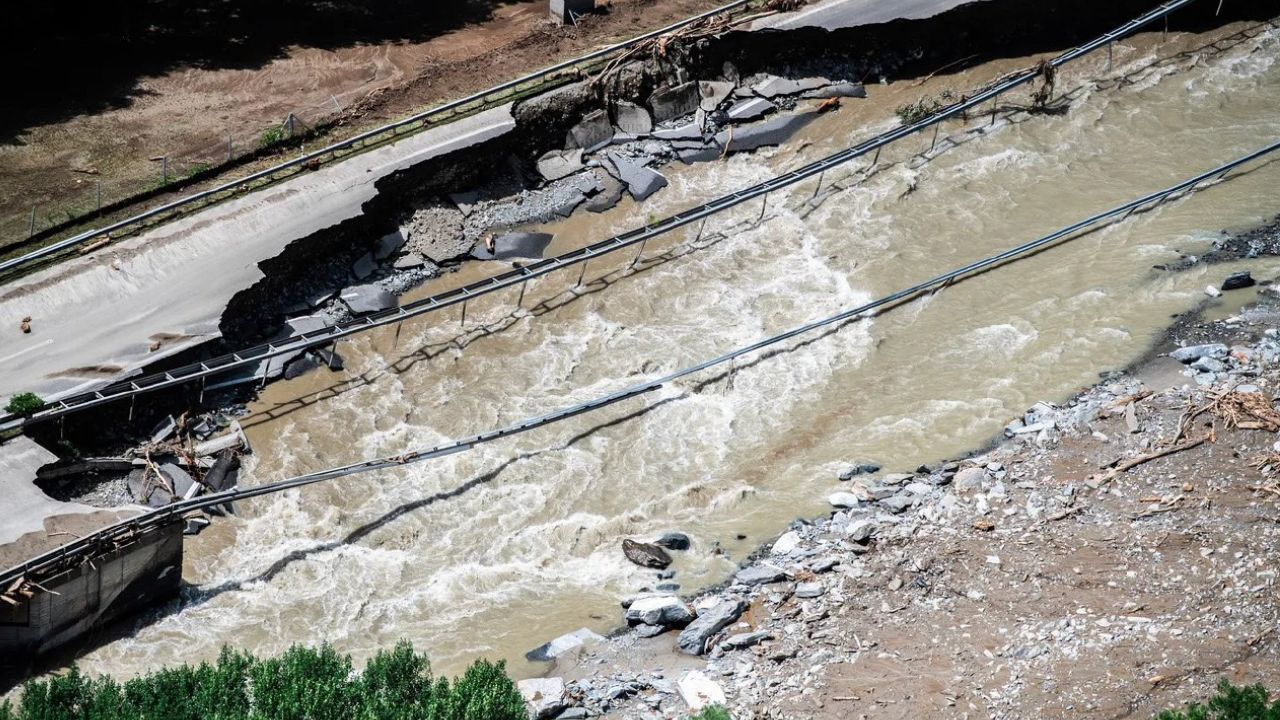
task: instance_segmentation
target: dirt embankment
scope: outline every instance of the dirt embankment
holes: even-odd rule
[[[160,157],[168,157],[170,179],[226,161],[229,143],[237,156],[256,148],[265,131],[294,113],[301,128],[337,118],[339,124],[326,137],[331,140],[484,88],[715,7],[717,0],[613,0],[605,12],[584,19],[579,27],[562,28],[548,23],[545,0],[470,0],[454,3],[225,3],[149,2],[146,12],[105,3],[71,13],[33,3],[14,7],[10,27],[26,29],[1,51],[15,85],[8,90],[16,99],[0,126],[0,246],[26,239],[32,206],[36,207],[36,230],[93,212],[100,184],[103,204],[153,188],[161,175]],[[260,166],[280,159],[264,158]]]

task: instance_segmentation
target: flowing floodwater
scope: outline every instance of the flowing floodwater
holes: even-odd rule
[[[255,501],[188,543],[183,606],[81,659],[86,669],[131,674],[148,667],[214,657],[224,642],[271,654],[297,642],[329,642],[360,659],[404,637],[430,653],[438,669],[453,673],[478,655],[508,658],[517,674],[540,672],[520,659],[524,651],[583,624],[605,632],[620,624],[619,599],[655,582],[654,573],[626,563],[618,543],[679,528],[695,537],[694,550],[676,555],[677,580],[686,590],[723,580],[750,550],[800,516],[822,514],[837,471],[850,460],[869,457],[896,471],[979,448],[1036,400],[1059,400],[1146,352],[1174,314],[1192,308],[1232,265],[1170,273],[1152,268],[1207,249],[1221,228],[1251,228],[1279,211],[1280,163],[1273,163],[876,318],[792,343],[782,352],[740,363],[731,375],[707,374],[563,423],[427,463],[346,479]],[[948,123],[929,159],[917,155],[933,137],[910,138],[885,153],[876,172],[859,182],[865,159],[816,190],[812,181],[771,197],[762,224],[758,202],[713,220],[696,244],[691,232],[648,245],[645,260],[629,270],[633,251],[593,264],[576,293],[577,267],[535,283],[517,312],[515,291],[472,303],[463,329],[456,310],[344,345],[347,372],[321,372],[269,387],[246,424],[254,444],[249,483],[437,444],[600,395],[920,281],[1198,173],[1280,138],[1280,33],[1233,25],[1208,49],[1209,36],[1143,36],[1121,44],[1108,74],[1106,52],[1065,69],[1057,85],[1072,98],[1069,114]],[[1032,61],[1024,57],[949,76],[870,87],[870,99],[821,117],[785,148],[667,171],[672,185],[647,203],[554,224],[557,253],[767,178],[893,126],[892,108],[922,95],[970,88]],[[472,265],[421,290],[425,294],[496,272],[496,266]],[[1258,274],[1280,270],[1274,261],[1254,264]]]

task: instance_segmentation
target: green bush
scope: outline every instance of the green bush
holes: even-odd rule
[[[699,713],[688,720],[732,720],[731,716],[726,709],[718,705],[712,705],[705,708]]]
[[[31,414],[44,407],[45,403],[38,395],[28,392],[12,395],[5,408],[6,412],[10,414],[23,416]]]
[[[525,706],[503,663],[476,662],[452,686],[445,678],[433,679],[426,657],[415,653],[404,641],[391,650],[379,652],[359,674],[353,670],[351,659],[326,646],[316,649],[293,647],[277,659],[259,660],[250,654],[224,649],[216,663],[159,670],[121,685],[109,677],[88,680],[74,665],[64,676],[24,684],[18,705],[0,704],[0,720],[283,720],[526,720]]]
[[[1273,703],[1268,703],[1268,694],[1264,686],[1256,684],[1246,687],[1236,687],[1224,679],[1218,686],[1218,694],[1209,700],[1207,705],[1193,703],[1182,710],[1167,710],[1156,716],[1156,720],[1280,720],[1280,699]]]
[[[269,148],[279,143],[285,139],[286,135],[285,131],[282,126],[272,126],[263,131],[259,139],[259,144],[260,148],[265,149]]]

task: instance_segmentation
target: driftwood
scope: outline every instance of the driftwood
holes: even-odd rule
[[[1215,432],[1212,429],[1199,439],[1193,440],[1158,451],[1137,457],[1119,464],[1101,477],[1091,479],[1088,484],[1095,489],[1109,482],[1119,475],[1148,462],[1171,455],[1195,448],[1207,442],[1213,442],[1215,438]]]

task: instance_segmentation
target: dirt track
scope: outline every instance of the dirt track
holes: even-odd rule
[[[342,46],[289,46],[275,57],[250,67],[239,61],[201,60],[199,65],[183,65],[157,75],[141,75],[121,89],[97,88],[106,109],[78,114],[80,98],[69,98],[64,108],[54,98],[41,114],[55,117],[0,133],[0,228],[0,248],[26,236],[32,206],[37,206],[37,229],[94,210],[99,181],[104,204],[147,189],[159,179],[160,163],[152,159],[168,156],[170,178],[225,160],[229,138],[236,154],[256,145],[265,129],[279,124],[291,111],[306,125],[342,112],[342,126],[334,134],[345,134],[446,101],[717,6],[718,0],[614,0],[608,12],[589,18],[578,28],[559,28],[545,19],[546,0],[524,0],[496,5],[485,19],[443,33],[414,29],[421,40],[352,41]],[[469,0],[485,7],[496,4]]]

